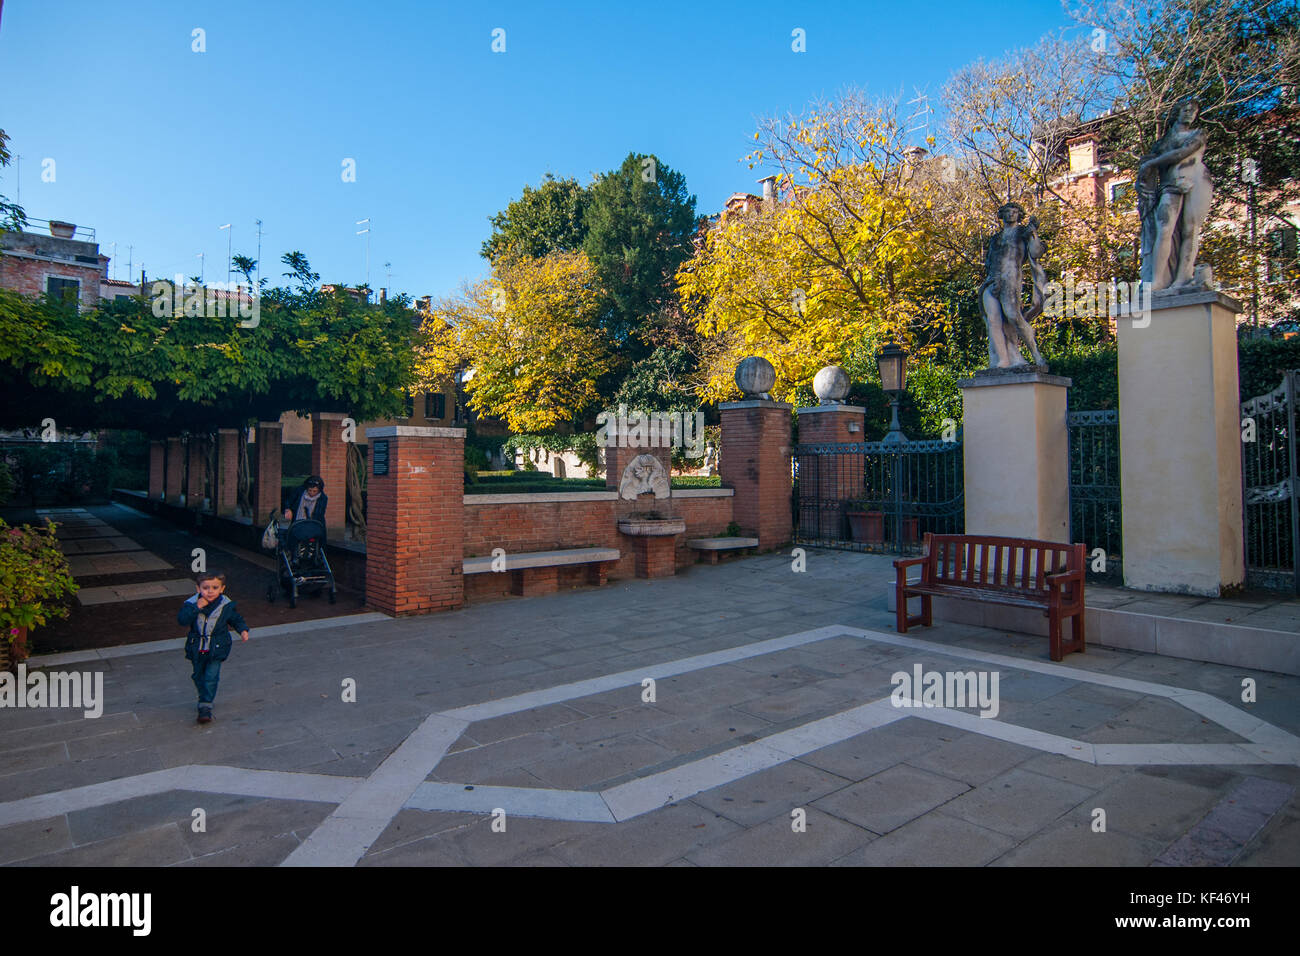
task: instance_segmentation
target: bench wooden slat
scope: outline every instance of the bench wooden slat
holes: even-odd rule
[[[903,634],[911,624],[931,624],[931,599],[937,597],[1042,609],[1049,617],[1049,634],[1052,660],[1061,661],[1065,652],[1085,650],[1085,614],[1084,593],[1085,545],[1014,538],[970,535],[936,535],[926,533],[923,558],[895,562],[898,630]],[[907,598],[918,597],[922,603],[922,614],[917,617],[908,616]],[[922,581],[907,583],[905,570],[920,563],[922,567]],[[1062,640],[1062,621],[1071,621],[1071,640]],[[1069,580],[1053,582],[1052,577],[1068,573]]]

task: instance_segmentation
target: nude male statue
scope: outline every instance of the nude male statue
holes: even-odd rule
[[[1141,162],[1136,177],[1141,221],[1142,279],[1151,283],[1151,292],[1196,285],[1196,259],[1202,227],[1209,213],[1212,197],[1212,184],[1203,160],[1207,139],[1205,131],[1192,128],[1199,116],[1199,102],[1187,100],[1175,105],[1166,120],[1164,132]]]
[[[1036,365],[1045,365],[1029,322],[1043,310],[1045,273],[1039,261],[1046,248],[1037,235],[1038,221],[1032,216],[1024,226],[1025,211],[1018,203],[1006,203],[997,213],[1005,227],[990,239],[986,254],[986,278],[978,290],[989,333],[989,368],[1007,368],[1028,365],[1019,350],[1021,340],[1028,347]],[[1030,264],[1033,275],[1033,292],[1028,312],[1022,310],[1023,265]]]

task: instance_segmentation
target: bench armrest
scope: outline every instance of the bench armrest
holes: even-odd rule
[[[928,580],[928,555],[916,558],[897,560],[893,562],[896,573],[896,587],[902,587],[909,583],[907,579],[907,569],[918,565],[922,566],[921,578],[919,580],[922,584]]]
[[[1084,572],[1082,568],[1046,576],[1046,582],[1051,592],[1059,592],[1065,585],[1075,585],[1069,590],[1068,601],[1082,600],[1082,593],[1084,585]],[[1077,587],[1077,593],[1073,587]]]
[[[1047,576],[1045,580],[1049,587],[1056,588],[1073,580],[1084,581],[1084,572],[1081,568],[1071,571],[1061,572]]]

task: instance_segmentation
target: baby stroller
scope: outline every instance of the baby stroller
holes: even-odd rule
[[[289,608],[295,608],[300,591],[317,593],[325,586],[329,587],[328,597],[331,604],[335,603],[336,593],[335,579],[327,559],[324,546],[326,531],[322,522],[315,519],[304,519],[278,525],[276,556],[278,582],[267,586],[267,600],[274,603],[278,588],[289,592]]]

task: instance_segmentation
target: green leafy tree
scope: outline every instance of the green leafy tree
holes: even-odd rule
[[[0,234],[6,231],[19,231],[26,225],[26,217],[23,209],[0,193]],[[9,138],[3,129],[0,129],[0,168],[8,166],[11,160],[11,155],[7,145]]]
[[[515,254],[533,258],[543,257],[553,252],[570,252],[581,248],[586,236],[585,214],[590,202],[588,190],[572,178],[556,180],[549,172],[537,189],[525,185],[521,198],[513,201],[490,219],[493,229],[491,236],[482,245],[481,254],[490,261],[494,261],[509,249]]]
[[[680,266],[691,257],[696,230],[695,197],[687,192],[685,177],[651,155],[630,153],[618,169],[604,175],[590,186],[590,205],[586,217],[587,233],[583,246],[595,269],[604,299],[604,325],[613,340],[621,345],[625,357],[634,361],[643,358],[650,350],[643,332],[661,310],[674,301],[674,278]]]

